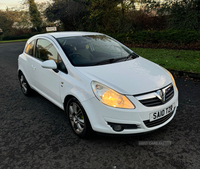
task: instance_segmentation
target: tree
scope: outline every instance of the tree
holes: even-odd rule
[[[108,33],[112,33],[127,32],[133,29],[135,30],[140,28],[136,22],[135,24],[134,18],[136,15],[136,21],[138,17],[143,11],[135,13],[135,2],[141,3],[145,0],[53,0],[53,3],[49,5],[45,12],[47,17],[49,21],[54,22],[60,20],[64,26],[64,30],[77,30],[94,31]]]
[[[21,29],[31,28],[32,26],[32,24],[30,20],[29,11],[25,10],[21,10],[17,11],[17,17],[18,17],[15,21],[13,25],[14,28]]]
[[[167,16],[167,20],[168,28],[173,29],[181,29],[200,30],[200,1],[198,0],[167,0],[162,4],[160,4],[154,1],[150,0],[148,0],[147,3],[147,4],[148,9],[156,9],[157,13],[157,15],[161,16],[165,15]]]
[[[51,22],[56,22],[54,21],[60,20],[61,21],[63,25],[65,30],[78,30],[83,29],[84,16],[86,16],[87,11],[86,6],[87,2],[80,0],[59,0],[53,0],[55,1],[51,4],[49,6],[45,11],[47,19]]]
[[[49,7],[50,3],[48,2],[43,2],[39,3],[36,3],[39,13],[40,12],[43,23],[42,22],[42,27],[50,26],[54,26],[54,23],[53,22],[49,22],[46,16],[45,12],[48,7]]]
[[[42,23],[42,19],[40,15],[40,13],[37,8],[36,3],[35,4],[34,0],[28,0],[29,8],[30,19],[33,25],[33,27],[35,30],[40,32],[42,30],[41,27]]]
[[[0,28],[3,29],[4,35],[6,32],[10,32],[12,28],[13,24],[17,17],[17,13],[16,11],[12,11],[7,8],[6,11],[4,11],[0,10],[0,17],[1,15],[0,20]]]
[[[117,28],[119,28],[120,22],[120,16],[121,14],[118,6],[119,2],[119,0],[91,0],[91,5],[88,6],[88,11],[90,12],[89,19],[87,23],[92,31],[105,32],[116,32]]]
[[[13,23],[13,21],[11,21],[8,19],[3,11],[0,11],[0,17],[1,15],[0,20],[0,27],[4,32],[10,29],[8,28],[11,28]]]

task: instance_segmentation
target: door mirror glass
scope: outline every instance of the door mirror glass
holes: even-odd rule
[[[57,69],[57,66],[54,60],[47,60],[43,62],[42,62],[41,66],[44,68],[51,69]]]

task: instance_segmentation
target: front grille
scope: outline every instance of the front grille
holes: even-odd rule
[[[173,95],[174,97],[174,92],[173,85],[167,89],[166,92],[166,101],[164,102],[167,102],[172,99]]]
[[[143,121],[147,128],[148,126],[148,128],[153,127],[159,125],[165,122],[166,121],[172,116],[173,112],[172,112],[167,115],[159,119],[152,121],[149,120]]]
[[[158,98],[156,97],[154,98],[142,100],[140,100],[141,103],[146,106],[149,107],[161,105],[163,104],[161,100]]]
[[[158,97],[154,96],[151,98],[140,100],[139,101],[144,105],[148,107],[150,107],[162,105],[169,101],[170,100],[171,100],[174,95],[174,90],[173,85],[171,85],[165,89],[165,102],[162,102]],[[162,88],[161,90],[163,90]]]

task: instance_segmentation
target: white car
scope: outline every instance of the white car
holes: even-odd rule
[[[33,89],[62,109],[67,113],[69,123],[75,134],[81,137],[89,137],[94,131],[99,133],[110,134],[132,134],[149,132],[164,126],[172,120],[176,112],[178,104],[178,91],[173,77],[167,70],[156,64],[139,56],[131,50],[116,40],[106,35],[100,33],[86,32],[58,32],[54,33],[41,34],[34,36],[27,41],[23,52],[18,59],[18,75],[22,91],[26,96],[30,95]]]

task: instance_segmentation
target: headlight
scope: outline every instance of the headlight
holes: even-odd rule
[[[107,105],[112,107],[123,108],[130,109],[134,109],[135,107],[129,100],[126,96],[122,95],[106,86],[100,83],[94,81],[91,83],[93,91],[96,97],[97,97],[99,101]]]
[[[167,69],[163,68],[171,77],[173,83],[175,88],[176,91],[177,89],[176,84],[173,76],[172,75]]]

